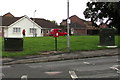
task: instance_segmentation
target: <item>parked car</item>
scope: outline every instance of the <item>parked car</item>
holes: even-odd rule
[[[49,36],[55,36],[55,35],[59,36],[63,36],[67,35],[67,32],[62,32],[62,30],[60,29],[52,29],[50,33],[49,32]]]

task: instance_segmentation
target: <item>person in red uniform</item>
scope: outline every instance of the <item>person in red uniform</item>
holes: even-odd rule
[[[24,28],[22,32],[22,33],[25,38],[25,32],[26,32]]]

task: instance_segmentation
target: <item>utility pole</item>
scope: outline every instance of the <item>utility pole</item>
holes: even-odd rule
[[[35,33],[34,24],[33,22],[33,31],[32,29],[33,33],[33,37],[35,37]],[[35,23],[35,15],[36,9],[33,14],[33,20]]]
[[[70,28],[69,23],[70,25],[69,13],[69,0],[67,0],[67,34],[68,32],[67,37],[67,44],[68,52],[70,52]]]

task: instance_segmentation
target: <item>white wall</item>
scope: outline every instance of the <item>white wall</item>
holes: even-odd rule
[[[7,28],[9,29],[4,31],[7,33],[5,33],[5,37],[23,37],[22,32],[23,29],[25,29],[26,33],[26,37],[33,37],[33,34],[30,34],[30,28],[33,28],[33,24],[29,19],[24,17],[22,20],[13,25]],[[41,27],[38,26],[34,24],[34,28],[38,29],[37,30],[37,36],[40,36],[38,37],[43,36],[41,33]],[[21,28],[20,33],[15,33],[13,32],[13,28]]]

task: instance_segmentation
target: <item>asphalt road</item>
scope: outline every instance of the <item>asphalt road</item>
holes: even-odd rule
[[[118,56],[108,56],[104,57],[88,58],[84,59],[68,60],[63,61],[49,62],[36,63],[26,64],[19,64],[11,65],[7,65],[0,67],[1,69],[2,67],[2,74],[0,74],[3,78],[21,78],[21,80],[26,80],[29,78],[53,78],[60,79],[58,78],[64,79],[68,79],[72,80],[78,78],[118,78],[118,76],[120,73],[120,71],[118,67],[119,66],[118,63]],[[26,78],[27,78],[27,79],[23,79]]]

